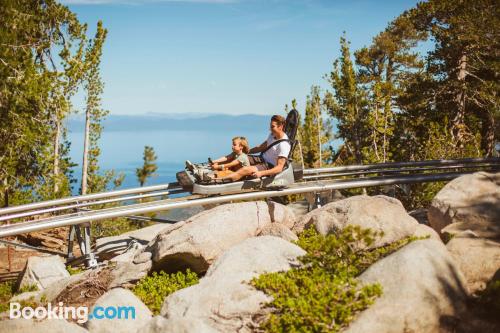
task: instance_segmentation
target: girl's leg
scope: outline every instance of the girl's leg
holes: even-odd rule
[[[246,176],[250,176],[250,175],[259,170],[254,166],[250,166],[246,167],[243,167],[236,171],[223,178],[224,179],[226,180],[237,181]]]
[[[216,171],[216,178],[222,178],[226,177],[234,172],[230,170],[225,170],[223,171]]]

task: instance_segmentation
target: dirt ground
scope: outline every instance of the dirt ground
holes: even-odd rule
[[[0,282],[3,282],[11,280],[15,280],[24,268],[25,265],[28,258],[32,256],[40,256],[42,253],[36,251],[25,249],[16,248],[12,246],[7,247],[2,246],[0,249]],[[9,268],[8,249],[10,253],[10,270]]]
[[[83,306],[91,307],[100,296],[107,292],[108,287],[112,280],[111,269],[109,266],[104,268],[91,271],[87,277],[82,281],[77,282],[69,286],[55,299],[53,303],[63,302],[65,306],[72,306],[76,307]]]

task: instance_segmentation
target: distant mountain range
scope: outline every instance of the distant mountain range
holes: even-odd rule
[[[200,130],[204,131],[209,130],[224,130],[233,127],[243,131],[247,131],[267,129],[269,125],[270,116],[250,114],[242,115],[208,114],[163,114],[149,113],[149,114],[129,116],[130,115],[109,115],[103,123],[104,131],[140,131],[163,130]],[[85,118],[82,116],[74,116],[69,118],[67,125],[70,132],[83,132],[85,124]]]

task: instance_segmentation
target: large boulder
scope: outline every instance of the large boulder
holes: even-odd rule
[[[161,316],[156,316],[152,319],[137,331],[139,333],[152,333],[177,332],[181,333],[186,332],[218,333],[219,331],[215,329],[203,322],[199,321],[195,321],[193,322],[185,320],[184,321],[172,320],[168,320]]]
[[[306,228],[313,227],[321,234],[337,233],[349,225],[358,226],[364,229],[370,229],[377,232],[383,232],[383,236],[377,238],[375,242],[372,246],[377,247],[385,245],[412,235],[417,231],[418,222],[407,213],[400,201],[396,199],[385,196],[372,196],[358,195],[342,200],[330,203],[309,213],[301,218],[294,227],[294,231],[298,233]]]
[[[298,239],[297,235],[296,235],[288,228],[284,225],[279,223],[272,223],[263,228],[259,235],[260,236],[266,236],[266,235],[279,237],[285,240],[290,241],[297,241]]]
[[[131,261],[117,261],[116,265],[111,272],[112,279],[109,285],[109,288],[122,287],[131,287],[134,283],[138,281],[147,275],[150,271],[152,267],[151,252],[145,251],[140,252],[136,252],[134,258],[130,257]]]
[[[465,309],[466,293],[463,276],[442,242],[431,239],[415,241],[369,267],[359,278],[364,283],[369,284],[379,282],[383,289],[383,294],[367,309],[359,314],[345,331],[350,333],[359,332],[377,332],[381,333],[398,332],[440,332],[444,330],[455,331],[453,325],[457,323],[457,318]]]
[[[189,332],[193,331],[204,332],[251,332],[257,327],[259,318],[263,319],[266,312],[263,308],[264,304],[271,301],[271,297],[249,285],[251,279],[267,272],[285,271],[300,264],[297,258],[305,254],[303,250],[294,244],[273,236],[262,236],[248,239],[224,252],[211,266],[204,278],[196,285],[177,291],[166,298],[160,312],[167,320],[156,319],[148,324],[147,329],[143,332],[157,332],[162,331]]]
[[[89,318],[85,325],[91,333],[105,333],[128,332],[135,332],[141,327],[145,325],[152,317],[152,312],[129,290],[120,288],[116,288],[109,291],[100,297],[92,307],[91,314],[97,307],[101,307],[96,314],[104,317],[102,318]],[[110,308],[115,310],[113,311],[106,310]],[[112,319],[107,317],[112,315]]]
[[[80,282],[84,280],[88,279],[89,275],[94,274],[93,270],[88,270],[81,273],[69,276],[49,285],[48,287],[42,290],[22,293],[15,296],[10,299],[10,302],[17,302],[26,301],[41,302],[43,299],[47,302],[51,302],[56,299],[59,295],[63,291],[70,286]]]
[[[500,238],[500,173],[477,172],[473,174],[462,176],[455,179],[450,182],[442,188],[432,201],[428,211],[428,219],[431,226],[439,233],[448,234],[448,237],[466,230],[471,230],[479,237],[484,237],[492,239],[496,238]]]
[[[48,319],[40,321],[35,320],[31,319],[23,319],[15,319],[2,321],[0,325],[0,333],[38,333],[42,332],[59,333],[88,333],[88,331],[74,323],[71,323],[63,319]]]
[[[40,291],[48,287],[52,284],[69,277],[70,275],[66,269],[63,258],[56,255],[52,255],[48,256],[36,256],[28,258],[24,270],[20,275],[17,284],[17,289],[30,286],[36,286]]]
[[[281,224],[285,226],[289,229],[293,228],[296,221],[296,215],[293,209],[281,204],[277,203],[273,201],[268,201],[268,207],[271,220],[274,223]]]
[[[182,270],[189,268],[196,272],[205,272],[213,261],[225,250],[239,243],[248,238],[256,236],[271,222],[268,206],[264,201],[248,202],[222,205],[200,213],[187,220],[177,227],[169,229],[159,234],[154,242],[148,246],[148,251],[152,252],[154,268],[164,270],[168,272]]]
[[[500,268],[500,243],[496,241],[477,237],[473,232],[468,231],[459,234],[452,238],[446,245],[447,248],[463,273],[466,279],[469,291],[473,293],[484,289],[489,282]]]

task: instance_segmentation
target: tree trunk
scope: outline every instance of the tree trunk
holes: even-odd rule
[[[455,98],[455,100],[457,107],[457,112],[453,120],[452,127],[453,128],[452,132],[459,146],[463,146],[463,138],[465,127],[465,108],[466,100],[465,81],[467,73],[466,74],[467,56],[463,53],[459,60],[457,78],[460,83],[461,81],[461,87]]]
[[[4,180],[4,208],[9,207],[9,189],[8,185],[7,176]]]
[[[61,130],[60,128],[61,126],[60,121],[56,115],[56,131],[54,141],[54,156],[53,175],[53,179],[54,183],[53,186],[54,196],[57,196],[56,195],[59,190],[59,157],[60,135]]]
[[[88,156],[90,132],[90,113],[88,109],[86,112],[86,116],[84,138],[84,145],[83,156],[82,171],[81,190],[81,194],[84,195],[87,193],[87,185],[88,179],[87,181],[88,169]]]
[[[321,135],[322,124],[321,117],[321,112],[320,107],[321,106],[317,105],[318,111],[317,118],[318,126],[317,124],[318,130],[318,139],[319,157],[319,168],[323,167],[322,166],[322,154]]]
[[[495,120],[493,114],[487,110],[483,109],[481,113],[482,122],[481,135],[481,148],[485,153],[486,157],[492,157],[494,153],[495,149]]]

